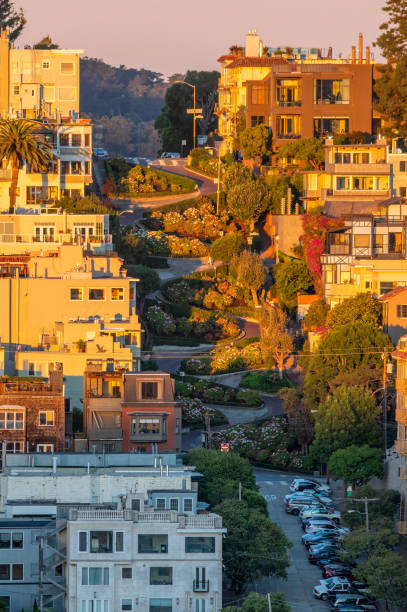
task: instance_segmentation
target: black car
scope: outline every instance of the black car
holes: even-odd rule
[[[351,564],[340,562],[335,563],[328,563],[322,568],[322,572],[323,578],[328,578],[336,576],[341,577],[347,577],[352,578],[352,570],[353,568]]]
[[[315,551],[311,551],[311,549],[308,554],[308,559],[311,564],[316,564],[318,560],[323,560],[332,558],[336,553],[338,548],[334,547],[329,547]]]

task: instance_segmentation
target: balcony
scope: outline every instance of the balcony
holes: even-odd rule
[[[193,583],[193,591],[196,592],[209,592],[209,580],[194,580]]]
[[[90,429],[88,432],[88,436],[91,443],[94,440],[99,441],[118,440],[122,440],[122,431],[121,427],[117,428],[102,428],[100,429]]]
[[[403,455],[407,455],[407,440],[396,440],[394,445],[395,451]]]
[[[326,164],[325,169],[327,173],[334,174],[375,174],[373,175],[379,174],[390,175],[390,164],[384,163],[359,163],[361,164],[353,163],[333,163],[331,164]]]

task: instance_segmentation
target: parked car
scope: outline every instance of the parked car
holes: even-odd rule
[[[304,530],[307,520],[312,518],[319,519],[324,519],[335,522],[338,525],[340,521],[340,512],[334,511],[330,512],[326,507],[322,506],[315,506],[313,507],[304,507],[301,511],[299,516],[302,528]]]
[[[372,603],[373,604],[367,604],[368,607],[364,607],[363,605],[359,605],[350,603],[349,604],[343,603],[345,604],[339,604],[338,606],[334,605],[333,608],[333,612],[362,612],[366,610],[376,610],[376,606]]]
[[[332,499],[324,495],[319,495],[316,491],[312,490],[306,490],[306,491],[290,493],[285,496],[285,501],[293,499],[300,497],[307,497],[320,503],[323,505],[332,505]]]
[[[297,491],[308,488],[309,489],[313,489],[317,488],[324,491],[329,494],[331,493],[331,489],[328,485],[322,484],[314,480],[297,478],[298,479],[294,479],[290,485],[290,491]]]
[[[162,159],[166,158],[173,159],[178,159],[181,157],[180,153],[176,152],[164,152],[160,155]]]
[[[327,565],[333,563],[340,563],[341,559],[337,556],[337,551],[336,551],[330,556],[322,557],[316,561],[316,565],[322,569]]]
[[[340,577],[332,577],[332,578],[321,580],[319,584],[314,587],[313,592],[314,596],[318,599],[327,600],[332,597],[336,598],[337,594],[349,593],[355,590],[354,589],[351,583],[348,579]]]
[[[106,149],[102,148],[94,148],[93,151],[93,155],[97,157],[104,158],[108,157],[108,153]]]
[[[329,578],[335,576],[340,576],[350,578],[352,578],[352,568],[351,564],[343,563],[331,563],[324,566],[322,572],[323,578]]]
[[[316,564],[320,560],[328,560],[333,558],[337,558],[337,552],[338,548],[335,544],[330,543],[323,546],[324,547],[311,546],[308,552],[308,559],[311,564]]]
[[[308,533],[322,529],[331,530],[336,530],[342,535],[346,534],[350,532],[349,528],[343,527],[328,519],[315,519],[311,518],[306,521],[305,526],[305,532]]]
[[[308,506],[315,504],[316,506],[319,502],[314,499],[307,497],[296,497],[292,499],[285,501],[285,511],[290,514],[299,515],[299,514],[303,507]]]
[[[335,599],[331,601],[331,607],[335,610],[341,610],[341,606],[350,605],[348,604],[357,605],[364,610],[376,610],[376,606],[373,601],[369,600],[365,595],[358,593],[348,593],[339,595]]]
[[[302,543],[308,548],[313,545],[326,541],[340,541],[341,537],[336,531],[332,531],[320,530],[322,531],[315,532],[308,534],[302,535]]]

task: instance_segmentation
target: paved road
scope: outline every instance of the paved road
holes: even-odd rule
[[[217,187],[212,179],[203,176],[190,171],[186,167],[187,160],[184,157],[183,159],[175,160],[166,159],[162,160],[161,159],[153,161],[150,165],[151,167],[168,172],[193,179],[197,184],[201,195],[213,193],[216,191]]]
[[[291,565],[287,570],[287,580],[273,577],[258,581],[256,585],[259,591],[264,593],[268,591],[284,593],[287,602],[291,607],[292,612],[314,612],[324,610],[328,612],[329,606],[325,603],[315,599],[312,593],[313,588],[322,577],[321,570],[308,562],[305,548],[301,542],[302,531],[297,517],[285,513],[283,502],[284,497],[289,491],[289,485],[295,475],[274,471],[255,469],[256,481],[260,488],[260,492],[268,499],[268,509],[270,518],[283,529],[288,539],[292,542],[293,546],[290,550]]]

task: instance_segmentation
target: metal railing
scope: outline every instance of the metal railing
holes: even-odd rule
[[[193,591],[196,592],[209,592],[209,580],[194,580],[193,583]]]

